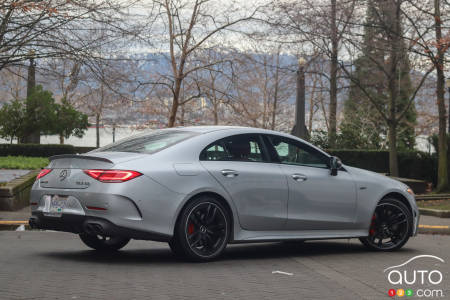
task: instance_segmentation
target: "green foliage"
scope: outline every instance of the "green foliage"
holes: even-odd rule
[[[20,101],[16,100],[11,102],[11,104],[4,104],[0,110],[0,125],[1,123],[0,132],[0,137],[10,140],[12,142],[13,139],[22,136],[22,132],[23,128],[22,123],[24,119],[24,109],[23,105]]]
[[[434,184],[437,182],[437,159],[436,155],[418,151],[402,151],[398,153],[399,165],[399,177],[425,180]],[[389,151],[383,150],[327,150],[328,153],[339,158],[347,165],[365,169],[380,173],[389,173]]]
[[[336,143],[335,145],[337,149],[359,149],[363,150],[372,149],[374,150],[379,149],[383,149],[382,142],[381,138],[379,134],[373,134],[369,136],[365,135],[356,128],[349,128],[356,125],[347,123],[341,125],[340,131],[336,134]],[[330,148],[329,137],[327,132],[323,130],[314,130],[311,135],[311,143],[323,149]]]
[[[314,145],[315,145],[320,148],[325,149],[329,148],[330,147],[329,138],[327,131],[322,130],[318,129],[320,130],[313,130],[311,133],[310,139],[309,141]],[[336,146],[339,148],[340,148],[340,146]]]
[[[67,154],[72,154],[83,153],[96,149],[93,147],[75,147],[71,145],[51,144],[0,144],[0,156],[15,156],[38,157],[49,157],[54,155]]]
[[[62,99],[61,104],[56,107],[56,126],[54,126],[53,132],[68,139],[71,135],[81,138],[84,134],[86,130],[89,125],[87,115],[77,111],[73,107],[66,99]]]
[[[49,161],[48,158],[40,157],[34,157],[14,156],[0,156],[0,168],[7,169],[39,169],[44,167],[48,165]]]
[[[8,139],[12,141],[13,138],[18,138],[20,142],[27,137],[36,133],[48,135],[56,134],[68,138],[72,135],[79,137],[83,136],[88,126],[88,120],[86,115],[74,109],[66,99],[62,99],[62,104],[56,104],[51,92],[43,90],[42,86],[36,86],[29,96],[23,103],[17,100],[3,106],[0,110],[0,136]]]
[[[34,133],[45,134],[52,134],[56,120],[56,112],[57,106],[51,92],[44,90],[42,86],[39,85],[34,88],[29,97],[25,98],[25,107],[24,118],[22,122],[24,137]]]

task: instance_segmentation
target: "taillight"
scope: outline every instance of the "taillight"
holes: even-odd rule
[[[133,179],[142,175],[142,174],[136,171],[124,170],[104,170],[95,169],[91,170],[83,170],[86,174],[95,179],[102,182],[111,183],[118,183],[127,181]]]
[[[48,174],[53,170],[51,169],[42,169],[38,174],[36,178],[36,180],[41,178]]]

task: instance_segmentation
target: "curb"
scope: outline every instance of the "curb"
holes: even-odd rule
[[[26,230],[32,229],[31,228],[29,225],[28,221],[1,221],[0,219],[0,231],[12,231],[16,230],[19,226],[24,225]]]
[[[439,200],[450,199],[450,194],[424,194],[420,195],[416,195],[416,199],[417,201],[422,200],[420,201],[433,200]]]
[[[441,218],[450,218],[450,210],[440,210],[424,208],[419,208],[419,210],[420,214],[424,215],[433,216]]]

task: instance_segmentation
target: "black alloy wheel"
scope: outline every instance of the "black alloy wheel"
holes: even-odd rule
[[[178,255],[183,254],[189,258],[196,261],[209,261],[219,256],[225,248],[228,242],[230,234],[230,219],[227,211],[219,201],[211,197],[205,196],[197,199],[189,204],[183,211],[180,219],[177,225],[175,236],[169,244],[173,252]]]
[[[373,215],[369,231],[369,236],[360,239],[363,244],[371,250],[382,251],[390,251],[399,249],[407,242],[411,234],[413,226],[412,224],[413,220],[412,215],[408,207],[399,200],[391,198],[381,200],[377,206]]]

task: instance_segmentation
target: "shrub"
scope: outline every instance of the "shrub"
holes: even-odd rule
[[[49,161],[48,158],[38,157],[11,156],[6,156],[8,157],[0,157],[0,168],[5,169],[39,169],[44,167],[48,165]]]
[[[436,155],[418,151],[398,152],[399,173],[400,177],[424,180],[436,184],[437,178],[437,159]],[[329,150],[326,152],[338,157],[347,165],[365,169],[380,173],[389,173],[389,152],[385,150]]]

